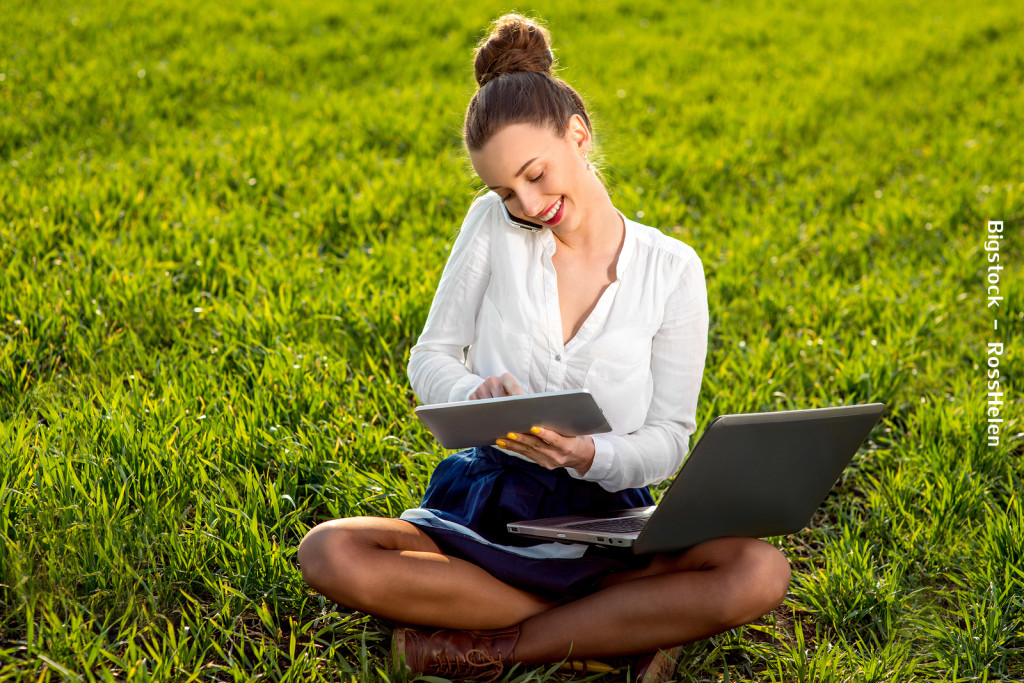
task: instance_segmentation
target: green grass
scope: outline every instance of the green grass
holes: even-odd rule
[[[461,10],[448,3],[157,3],[33,3],[5,3],[0,68],[0,680],[382,680],[390,624],[340,610],[306,588],[296,567],[295,546],[308,528],[324,519],[355,514],[394,515],[415,504],[442,452],[416,420],[404,368],[459,222],[477,187],[459,139],[462,113],[473,88],[469,52],[489,20],[511,7],[488,1]],[[792,561],[795,576],[784,607],[753,625],[687,646],[682,681],[1024,681],[1024,490],[1021,381],[1024,125],[1024,25],[1014,2],[813,2],[569,3],[536,7],[552,28],[566,78],[590,98],[609,187],[618,208],[693,245],[706,265],[711,313],[710,349],[698,416],[700,429],[718,413],[883,401],[889,410],[807,531],[776,541]],[[1006,399],[999,447],[984,442],[985,342],[1005,342],[1000,368]],[[985,305],[985,220],[1006,221],[998,332]],[[508,680],[556,680],[556,673],[515,671]]]

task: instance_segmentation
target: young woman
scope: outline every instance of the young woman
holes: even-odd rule
[[[708,317],[703,267],[692,248],[617,212],[587,156],[594,144],[591,123],[579,93],[553,75],[548,31],[530,19],[510,14],[498,20],[475,54],[478,89],[466,113],[464,136],[473,167],[490,192],[472,203],[443,273],[423,333],[411,354],[408,375],[423,404],[585,387],[593,393],[614,428],[611,434],[571,438],[541,427],[447,457],[435,470],[421,506],[396,519],[354,518],[324,522],[310,531],[298,548],[302,572],[309,585],[341,605],[414,626],[396,627],[392,655],[415,673],[491,680],[512,666],[662,652],[646,658],[651,681],[661,665],[670,674],[676,667],[663,651],[755,620],[783,601],[791,574],[787,560],[774,546],[756,539],[723,537],[676,554],[645,557],[572,544],[540,543],[506,533],[508,521],[651,505],[649,486],[674,474],[688,450],[706,352]],[[539,232],[518,227],[515,220],[539,224]]]

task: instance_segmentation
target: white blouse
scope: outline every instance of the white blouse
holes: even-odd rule
[[[557,241],[548,229],[536,233],[514,227],[503,220],[499,196],[491,191],[472,203],[445,267],[423,331],[411,354],[408,369],[411,385],[421,401],[427,404],[466,400],[486,377],[509,372],[529,394],[585,387],[592,393],[613,428],[611,433],[592,436],[596,448],[593,464],[585,474],[569,469],[571,476],[598,483],[609,492],[657,483],[674,474],[687,454],[689,437],[696,429],[696,407],[707,350],[708,324],[707,294],[701,261],[691,247],[656,230],[624,218],[626,235],[616,266],[616,280],[608,286],[576,335],[564,345],[555,269],[551,260]]]

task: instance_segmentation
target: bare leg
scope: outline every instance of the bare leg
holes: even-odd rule
[[[791,574],[787,560],[775,547],[755,539],[732,538],[709,541],[676,556],[659,556],[645,569],[611,575],[600,590],[576,601],[557,607],[533,594],[501,582],[474,564],[442,554],[433,540],[414,525],[399,519],[355,518],[325,522],[309,532],[299,547],[299,559],[306,582],[331,600],[348,607],[397,621],[454,629],[500,629],[520,623],[521,631],[514,655],[525,664],[642,653],[695,640],[751,622],[783,601]]]
[[[403,520],[364,517],[335,520],[318,525],[305,536],[297,551],[304,578],[309,585],[329,599],[347,607],[401,622],[459,629],[492,629],[510,626],[550,608],[553,604],[533,594],[506,584],[472,563],[444,555],[431,538],[414,525]]]
[[[557,661],[570,656],[574,659],[636,654],[700,639],[752,621],[776,607],[785,598],[790,576],[789,561],[771,545],[757,539],[727,538],[701,544],[677,556],[658,556],[647,569],[613,575],[602,589],[581,599],[531,616],[522,622],[520,637],[515,651],[517,660],[527,664]]]

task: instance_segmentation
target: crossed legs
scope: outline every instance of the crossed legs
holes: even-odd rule
[[[516,658],[525,664],[554,662],[567,658],[595,658],[642,653],[697,640],[755,620],[783,602],[791,576],[788,561],[776,548],[758,539],[728,538],[706,542],[677,555],[658,555],[647,568],[610,575],[599,590],[574,602],[558,605],[504,583],[472,563],[444,555],[431,538],[414,525],[401,520],[377,518],[349,518],[322,523],[305,535],[297,554],[306,583],[329,599],[344,606],[400,622],[455,629],[495,629],[520,624]]]

